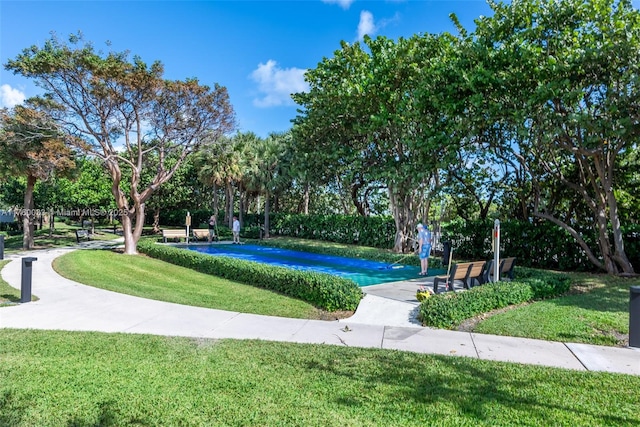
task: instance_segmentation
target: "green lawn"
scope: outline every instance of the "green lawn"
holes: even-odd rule
[[[46,249],[55,247],[70,246],[77,245],[75,230],[80,227],[67,225],[63,222],[56,222],[52,233],[46,224],[43,229],[34,231],[34,249]],[[23,238],[22,234],[5,235],[5,251],[10,253],[22,250]],[[96,233],[92,236],[92,240],[112,240],[120,237],[110,232],[111,228],[102,229],[96,228]]]
[[[615,346],[628,346],[629,320],[629,286],[640,285],[640,280],[582,273],[569,273],[573,281],[572,291],[569,295],[557,298],[524,305],[489,317],[475,326],[474,331],[481,333],[544,339],[554,341],[573,342]]]
[[[64,255],[54,260],[53,267],[61,275],[76,281],[100,288],[123,293],[158,300],[188,305],[249,313],[296,318],[323,318],[330,315],[317,309],[308,303],[267,290],[200,273],[141,255],[137,256],[124,255],[108,250],[77,250]]]
[[[0,425],[17,426],[265,425],[308,426],[413,426],[438,425],[485,426],[508,425],[634,426],[640,424],[637,405],[640,377],[596,372],[586,372],[376,349],[252,341],[190,339],[137,335],[0,329]],[[132,257],[105,250],[73,251],[55,261],[55,269],[80,281],[119,292],[227,310],[313,319],[315,309],[308,304],[264,290],[231,282],[141,256]],[[628,288],[634,281],[598,275],[572,274],[574,284],[571,296],[527,305],[490,317],[476,326],[476,331],[578,342],[603,343],[602,338],[628,328]],[[0,282],[0,301],[19,297],[19,292]]]
[[[21,291],[11,286],[7,283],[0,277],[0,307],[7,305],[12,305],[20,302],[21,296]],[[0,260],[0,271],[8,263],[11,261],[9,260]]]
[[[0,330],[0,425],[13,426],[254,426],[507,426],[635,426],[640,424],[640,414],[637,409],[640,376],[576,371],[484,361],[470,358],[424,355],[397,351],[257,341],[209,340],[118,334]]]
[[[289,298],[266,290],[244,285],[205,275],[145,257],[127,257],[127,262],[122,262],[122,256],[109,251],[75,251],[57,260],[53,265],[61,274],[74,280],[111,290],[166,301],[241,312],[301,318],[332,318],[302,301]],[[474,332],[561,341],[616,346],[626,346],[628,339],[628,314],[629,286],[640,284],[639,280],[581,273],[569,273],[573,282],[571,295],[524,305],[485,318],[473,326]],[[301,250],[308,241],[286,241],[287,245],[295,244]],[[355,247],[347,249],[352,253],[360,248]],[[348,314],[342,313],[333,317],[343,317]],[[336,252],[340,248],[336,246],[331,249]],[[130,277],[137,278],[132,283]]]

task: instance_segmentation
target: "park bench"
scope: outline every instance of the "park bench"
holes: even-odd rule
[[[81,239],[86,238],[87,242],[91,240],[91,234],[90,230],[86,229],[77,229],[75,231],[77,243],[80,243]]]
[[[209,237],[209,229],[193,229],[192,232],[194,239],[199,240],[208,241]]]
[[[166,243],[167,239],[176,239],[178,240],[183,239],[187,240],[187,235],[186,230],[181,230],[176,229],[172,230],[162,230],[163,242]]]
[[[514,270],[516,258],[514,257],[508,257],[510,258],[505,258],[500,261],[499,276],[499,280],[513,280]],[[493,281],[494,269],[494,259],[487,262],[487,267],[485,273],[484,282],[488,282]]]
[[[456,281],[461,282],[465,288],[469,289],[474,285],[474,281],[478,281],[478,284],[483,284],[485,281],[485,274],[484,269],[487,261],[474,261],[476,262],[458,263],[454,265],[449,275],[436,276],[434,279],[434,283],[433,287],[434,293],[438,293],[438,290],[440,282],[445,282],[445,290],[454,290],[454,282]]]

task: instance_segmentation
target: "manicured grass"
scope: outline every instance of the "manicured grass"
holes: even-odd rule
[[[249,313],[296,318],[316,318],[324,316],[322,312],[306,302],[263,289],[200,273],[141,255],[137,256],[124,255],[108,250],[77,250],[64,255],[54,260],[53,267],[61,275],[78,282],[113,291],[152,299],[188,305]]]
[[[624,346],[628,344],[629,310],[629,286],[640,285],[640,279],[630,279],[611,276],[580,273],[568,273],[573,281],[572,292],[566,296],[525,305],[494,315],[476,325],[473,331],[481,333],[537,338],[555,341],[574,342],[616,346]]]
[[[493,426],[499,425],[546,426],[552,425],[591,426],[634,426],[640,424],[640,414],[637,410],[637,392],[640,388],[640,376],[575,371],[484,361],[468,358],[426,355],[387,350],[255,341],[224,340],[220,341],[119,334],[0,330],[0,426],[125,426],[158,425],[201,426],[205,425],[264,426],[414,426],[436,425]]]
[[[34,249],[46,249],[55,247],[72,246],[76,245],[77,241],[75,231],[78,227],[69,226],[63,222],[56,222],[54,231],[50,236],[50,231],[47,225],[42,229],[34,231]],[[22,251],[23,239],[22,234],[5,235],[5,249],[8,253]],[[92,240],[112,240],[120,237],[106,230],[96,229],[96,233],[91,236]]]
[[[11,305],[15,304],[19,302],[21,298],[21,291],[11,286],[5,281],[0,277],[0,306]],[[9,264],[10,260],[2,260],[0,263],[0,271],[8,262]]]

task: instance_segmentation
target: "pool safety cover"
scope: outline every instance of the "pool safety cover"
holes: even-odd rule
[[[358,259],[262,246],[246,244],[241,245],[225,244],[218,245],[194,245],[182,246],[187,249],[215,256],[226,256],[300,270],[308,270],[330,274],[353,280],[360,286],[366,286],[418,278],[419,268],[412,266],[398,265],[362,259]]]

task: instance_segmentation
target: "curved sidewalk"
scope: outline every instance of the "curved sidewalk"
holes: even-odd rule
[[[15,288],[20,288],[22,256],[37,257],[33,263],[32,292],[39,297],[38,301],[0,308],[0,328],[11,328],[133,333],[219,339],[253,339],[391,349],[421,353],[463,356],[489,360],[548,366],[579,370],[604,371],[640,375],[640,349],[609,347],[518,338],[425,328],[411,323],[407,313],[414,312],[416,305],[370,294],[366,295],[353,317],[340,321],[326,321],[282,318],[194,307],[145,299],[90,287],[62,278],[50,266],[54,258],[75,248],[33,251],[26,254],[15,254],[5,257],[12,260],[2,269],[2,278]]]

